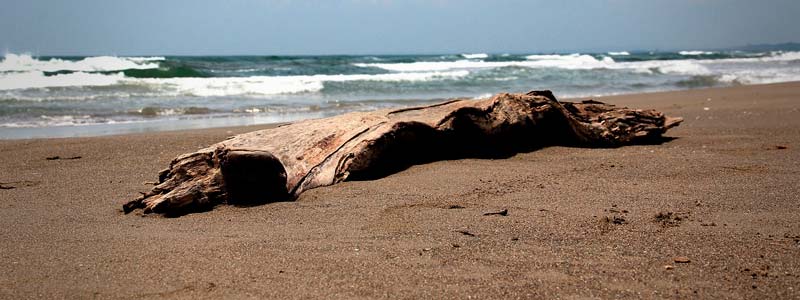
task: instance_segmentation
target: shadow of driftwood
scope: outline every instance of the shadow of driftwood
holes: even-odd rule
[[[390,140],[385,141],[380,150],[380,154],[374,155],[373,163],[369,169],[351,173],[347,181],[362,181],[379,179],[406,170],[412,166],[440,161],[466,159],[506,159],[521,153],[527,153],[551,146],[563,146],[579,148],[619,148],[625,145],[600,145],[583,143],[574,139],[574,135],[568,134],[568,128],[557,130],[539,130],[536,139],[526,139],[514,132],[498,137],[487,137],[468,130],[461,130],[460,134],[443,135],[436,131],[423,128],[409,128],[408,132],[403,131],[387,136]],[[673,137],[659,136],[648,136],[636,140],[628,145],[659,145],[678,138]],[[530,135],[529,131],[524,135]]]

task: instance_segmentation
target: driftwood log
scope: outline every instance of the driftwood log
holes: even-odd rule
[[[534,91],[527,94],[499,94],[489,99],[471,100],[455,100],[428,106],[367,112],[355,112],[328,118],[302,121],[273,128],[238,135],[204,149],[177,157],[159,175],[158,184],[149,192],[123,205],[125,214],[140,208],[146,213],[174,215],[206,210],[220,203],[244,205],[278,201],[291,200],[306,190],[350,180],[378,178],[415,164],[440,159],[471,157],[503,157],[549,145],[568,145],[590,147],[615,147],[634,143],[657,142],[666,130],[678,125],[683,119],[667,117],[658,111],[622,108],[590,100],[580,103],[558,102],[550,91]]]

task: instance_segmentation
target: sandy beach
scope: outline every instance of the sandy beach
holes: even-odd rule
[[[213,211],[174,218],[120,212],[121,204],[145,191],[174,156],[208,146],[234,134],[265,128],[271,125],[81,138],[0,140],[0,298],[190,298],[304,298],[513,299],[658,298],[800,299],[800,82],[606,97],[596,99],[621,106],[657,109],[686,121],[666,134],[674,139],[660,145],[629,146],[615,149],[591,149],[554,146],[504,159],[463,159],[418,165],[379,180],[350,182],[305,192],[298,200],[251,207],[218,206]],[[483,215],[507,209],[508,215]]]

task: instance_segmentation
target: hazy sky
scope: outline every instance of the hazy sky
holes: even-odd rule
[[[701,49],[736,46],[751,43],[774,43],[800,40],[800,0],[557,0],[547,1],[483,0],[184,0],[0,0],[0,50],[38,54],[84,55],[105,54],[127,55],[182,54],[351,54],[509,52],[516,53],[578,51]]]

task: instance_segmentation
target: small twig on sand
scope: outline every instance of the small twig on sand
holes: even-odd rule
[[[502,209],[504,210],[493,212],[487,212],[482,215],[486,216],[493,215],[507,216],[508,214],[508,209]]]

